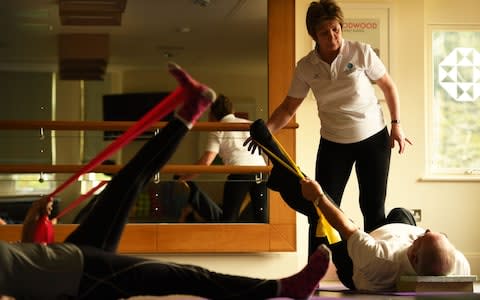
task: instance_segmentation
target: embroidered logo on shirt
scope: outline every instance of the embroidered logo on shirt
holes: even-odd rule
[[[353,73],[356,69],[355,65],[350,62],[348,63],[347,64],[344,70],[344,73],[348,74]]]

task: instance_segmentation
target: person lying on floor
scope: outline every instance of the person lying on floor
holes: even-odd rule
[[[315,213],[314,206],[318,207],[326,219],[341,235],[342,241],[328,245],[332,253],[332,259],[337,269],[338,278],[347,288],[368,291],[394,291],[400,276],[405,275],[436,276],[451,275],[470,275],[470,267],[469,263],[463,254],[457,250],[444,234],[426,229],[417,226],[413,216],[406,208],[395,208],[387,216],[384,225],[368,233],[364,232],[347,217],[343,212],[323,191],[318,182],[307,178],[303,180],[291,172],[270,153],[282,158],[281,150],[262,121],[256,121],[251,128],[251,133],[256,143],[261,144],[270,151],[265,153],[270,157],[273,167],[267,183],[267,187],[279,192],[288,205],[308,216],[307,212]]]
[[[329,198],[322,190],[317,181],[306,179],[301,182],[302,193],[304,197],[317,205],[331,225],[340,232],[343,241],[330,245],[333,255],[333,260],[338,269],[339,275],[347,287],[354,289],[375,291],[394,290],[401,275],[437,276],[456,275],[470,275],[470,266],[464,255],[454,247],[445,234],[416,226],[414,218],[409,210],[402,208],[395,208],[387,215],[386,224],[376,229],[368,234],[358,228]]]
[[[208,108],[215,96],[213,91],[197,82],[177,66],[171,64],[170,71],[184,88],[189,91],[189,97],[173,119],[155,136],[151,138],[110,182],[101,193],[97,202],[82,222],[62,243],[43,244],[39,243],[8,243],[0,240],[0,295],[10,296],[19,299],[115,299],[126,298],[137,295],[149,295],[156,296],[174,294],[191,295],[213,299],[263,299],[275,297],[307,298],[313,292],[326,271],[331,254],[327,248],[321,247],[313,254],[305,268],[292,276],[276,280],[268,280],[216,273],[197,266],[161,262],[132,256],[115,254],[131,207],[138,194],[149,180],[169,159],[183,137],[198,119],[203,111]],[[44,210],[50,200],[48,196],[41,199],[32,209]]]

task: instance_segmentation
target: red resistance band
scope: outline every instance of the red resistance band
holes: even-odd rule
[[[69,178],[62,184],[55,189],[48,197],[53,201],[53,197],[62,191],[71,184],[77,180],[82,175],[91,171],[118,150],[123,147],[149,128],[156,122],[172,112],[176,107],[187,99],[188,95],[188,91],[181,86],[179,86],[171,93],[161,101],[125,132],[110,144],[87,164]],[[34,242],[41,243],[52,243],[54,240],[54,234],[53,225],[48,216],[42,216],[37,223],[37,227],[34,236]],[[70,204],[65,210],[69,211],[105,184],[107,182],[102,182],[96,186],[94,191],[90,191],[88,196],[82,196],[74,201],[74,205]],[[67,211],[62,211],[56,218],[64,215]]]

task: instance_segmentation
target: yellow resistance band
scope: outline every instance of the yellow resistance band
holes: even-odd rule
[[[326,236],[330,244],[336,243],[342,240],[337,230],[332,227],[323,215],[320,209],[316,205],[315,207],[319,216],[319,220],[317,225],[316,236],[321,237]],[[275,137],[272,135],[273,140],[274,140],[282,153],[289,161],[291,165],[289,165],[261,144],[255,141],[265,152],[269,154],[273,157],[287,169],[301,179],[304,179],[305,177],[298,167],[293,161],[285,150]]]

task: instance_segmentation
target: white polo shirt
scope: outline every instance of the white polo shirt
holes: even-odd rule
[[[343,40],[340,52],[331,65],[323,61],[314,50],[300,60],[297,64],[289,91],[288,96],[304,100],[311,88],[317,102],[318,113],[321,123],[321,136],[328,140],[339,143],[352,143],[361,141],[375,134],[385,127],[385,123],[382,110],[374,91],[371,81],[375,81],[386,75],[386,68],[369,44]]]
[[[213,131],[209,133],[207,145],[205,150],[216,153],[220,156],[225,165],[234,165],[257,166],[265,166],[266,164],[264,158],[257,154],[253,154],[249,152],[247,147],[242,145],[250,135],[248,131]],[[222,118],[221,122],[247,123],[251,123],[251,121],[242,118],[238,118],[233,114],[228,114]]]
[[[407,256],[408,247],[412,244],[414,240],[425,233],[425,229],[407,224],[395,223],[385,225],[375,230],[368,234],[360,230],[351,235],[347,242],[349,255],[353,263],[353,281],[357,290],[372,291],[391,291],[395,290],[397,282],[402,275],[416,275],[416,274]],[[460,251],[456,250],[455,255],[456,259],[454,269],[451,275],[470,275],[470,267],[469,263],[465,257]]]

